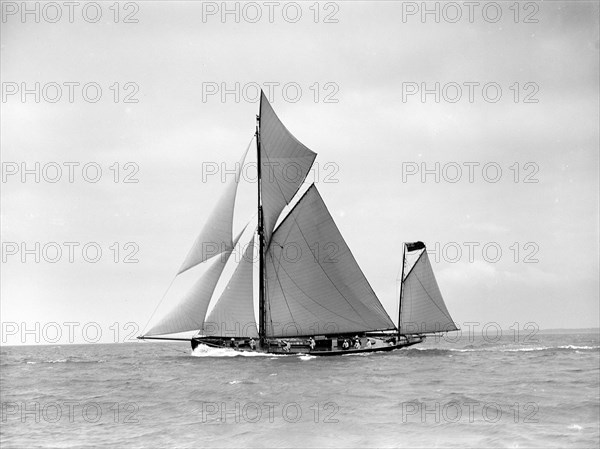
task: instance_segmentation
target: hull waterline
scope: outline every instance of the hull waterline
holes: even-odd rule
[[[213,348],[230,349],[238,352],[251,353],[262,353],[278,355],[303,355],[326,356],[338,356],[367,353],[380,352],[389,352],[418,344],[424,341],[424,335],[410,338],[404,338],[399,342],[390,343],[377,339],[370,339],[376,343],[369,347],[366,346],[358,348],[353,347],[346,349],[339,347],[332,347],[328,349],[317,348],[311,349],[308,344],[294,342],[287,350],[285,345],[280,342],[263,347],[257,346],[253,349],[244,342],[239,342],[235,341],[233,345],[229,344],[224,339],[220,340],[212,338],[196,337],[191,340],[191,346],[194,351],[198,346],[203,345]]]

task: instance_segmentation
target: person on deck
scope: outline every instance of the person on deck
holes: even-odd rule
[[[229,345],[231,348],[235,348],[236,347],[235,343],[235,339],[233,338],[231,338],[230,343],[230,345]]]
[[[355,349],[359,349],[361,348],[361,344],[360,340],[358,336],[355,336],[354,343],[354,347]]]
[[[313,337],[310,337],[309,340],[310,350],[314,350],[314,349],[316,345],[316,343]]]
[[[372,347],[372,343],[370,339],[368,338],[367,337],[366,348],[368,349]]]
[[[344,339],[342,346],[343,349],[345,350],[349,349],[350,345],[347,339]]]
[[[257,349],[256,348],[256,343],[254,339],[252,337],[249,342],[250,348],[253,350]]]

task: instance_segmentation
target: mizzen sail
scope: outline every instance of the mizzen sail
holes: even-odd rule
[[[301,335],[328,334],[394,329],[394,325],[369,284],[340,233],[316,188],[313,184],[275,231],[266,254],[266,281],[267,335],[271,337],[281,337]]]
[[[422,252],[408,273],[405,274],[400,301],[400,312],[399,333],[404,334],[442,332],[458,330],[447,309],[437,283],[424,245],[417,247],[407,245],[408,250],[415,248]]]

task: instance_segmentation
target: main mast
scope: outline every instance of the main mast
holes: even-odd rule
[[[258,225],[259,247],[259,335],[260,345],[264,347],[266,334],[265,329],[266,314],[264,288],[264,225],[262,205],[261,151],[260,128],[260,115],[258,115],[256,117],[256,132],[257,154],[257,173],[258,179],[257,183],[258,187]],[[259,114],[260,114],[260,106],[259,108]]]
[[[404,279],[405,265],[406,245],[407,244],[403,243],[403,253],[402,262],[401,279],[400,292],[399,299],[398,322],[398,336],[400,336],[401,332],[401,315],[402,299],[403,289]]]

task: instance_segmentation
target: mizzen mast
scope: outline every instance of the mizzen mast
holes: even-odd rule
[[[398,318],[398,335],[401,335],[401,324],[402,302],[402,297],[403,291],[404,277],[406,262],[406,245],[404,242],[403,245],[402,268],[401,272],[400,295],[399,295]]]

